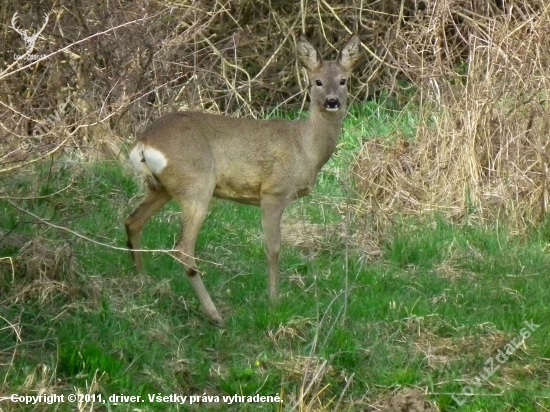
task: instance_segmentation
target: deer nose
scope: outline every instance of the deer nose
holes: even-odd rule
[[[335,111],[339,109],[340,107],[340,103],[338,98],[336,97],[327,97],[325,101],[325,106],[326,110],[331,111]]]

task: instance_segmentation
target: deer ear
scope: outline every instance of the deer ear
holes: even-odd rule
[[[349,39],[340,52],[337,59],[338,63],[342,66],[347,70],[351,70],[359,59],[360,55],[360,40],[358,36],[354,34]]]
[[[298,57],[300,61],[308,71],[312,72],[320,66],[322,62],[321,54],[317,50],[302,34],[297,44],[297,49]]]

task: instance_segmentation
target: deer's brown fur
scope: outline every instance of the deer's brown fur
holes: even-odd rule
[[[181,204],[183,219],[183,228],[176,255],[186,268],[187,275],[197,293],[203,308],[210,319],[221,325],[223,321],[197,273],[194,257],[194,249],[199,231],[206,216],[211,198],[216,197],[261,207],[269,276],[268,288],[271,301],[276,302],[278,287],[281,215],[289,202],[310,193],[318,173],[334,152],[346,110],[347,81],[359,55],[360,41],[353,35],[344,46],[335,61],[324,61],[316,48],[302,37],[297,44],[298,57],[307,70],[311,81],[311,101],[308,119],[294,121],[281,119],[263,120],[236,118],[197,112],[178,112],[165,115],[153,123],[142,135],[131,150],[130,161],[146,178],[147,194],[139,206],[126,220],[128,240],[137,270],[144,271],[140,248],[140,233],[147,220],[172,198]]]

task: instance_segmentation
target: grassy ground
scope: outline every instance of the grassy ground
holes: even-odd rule
[[[128,252],[101,246],[52,227],[14,208],[13,203],[0,201],[0,396],[52,394],[66,395],[54,410],[191,410],[273,411],[286,410],[391,411],[426,410],[459,411],[538,411],[550,409],[550,361],[548,284],[550,229],[541,227],[522,237],[512,237],[503,226],[481,227],[451,224],[434,215],[419,221],[404,219],[395,221],[375,248],[365,248],[371,231],[354,212],[349,165],[363,138],[390,135],[395,128],[412,135],[414,119],[403,114],[396,116],[374,104],[357,110],[349,117],[339,150],[321,174],[315,195],[293,204],[285,215],[280,305],[271,310],[267,302],[267,279],[258,209],[215,200],[196,247],[206,286],[228,325],[222,330],[206,321],[179,264],[165,253],[146,254],[147,277],[134,275]],[[114,162],[79,163],[64,159],[14,177],[9,184],[13,193],[39,193],[43,198],[14,203],[43,219],[107,244],[123,248],[125,241],[123,221],[139,201],[139,186],[130,172]],[[144,248],[172,248],[179,230],[178,208],[172,203],[151,220],[144,233]],[[5,399],[0,402],[0,410],[53,410],[54,406],[43,403],[28,406]],[[183,404],[148,397],[173,395],[188,396]],[[81,404],[67,401],[70,393],[82,394]],[[116,399],[112,395],[141,396],[140,400]],[[256,394],[284,399],[245,399]]]

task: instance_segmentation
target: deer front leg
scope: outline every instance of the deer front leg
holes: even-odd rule
[[[288,203],[286,198],[268,196],[264,196],[261,201],[262,219],[262,225],[264,233],[266,251],[268,263],[268,290],[270,301],[275,304],[278,299],[279,260],[280,247],[281,241],[281,233],[280,226],[282,214]]]

